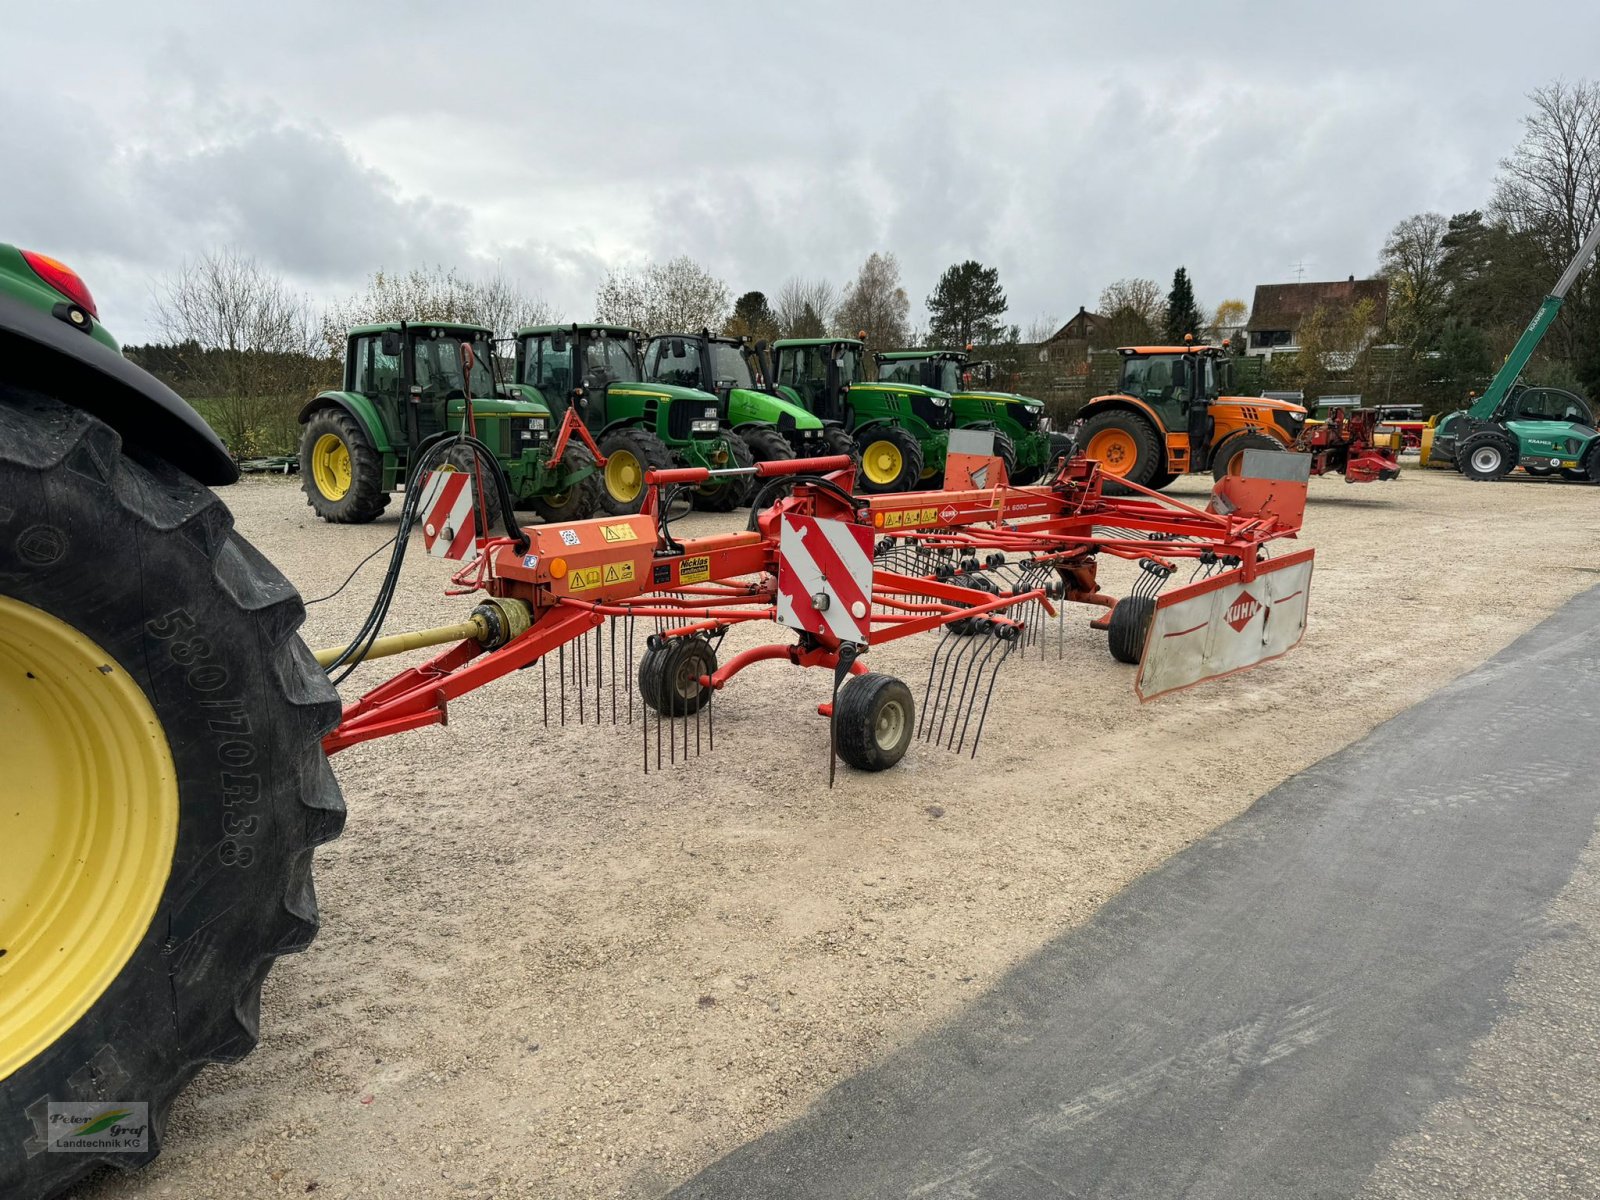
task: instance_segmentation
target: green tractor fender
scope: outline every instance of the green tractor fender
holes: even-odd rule
[[[305,425],[314,413],[323,409],[334,408],[344,411],[359,423],[377,450],[386,455],[394,454],[393,447],[376,406],[369,398],[361,394],[339,391],[326,391],[319,394],[303,406],[297,417],[298,424]]]
[[[217,486],[234,482],[240,474],[225,445],[188,403],[105,341],[55,316],[50,307],[59,307],[60,296],[42,293],[39,302],[23,296],[24,284],[0,287],[0,352],[7,364],[7,376],[19,386],[55,395],[73,395],[75,404],[111,426],[128,444],[150,449],[203,484]]]

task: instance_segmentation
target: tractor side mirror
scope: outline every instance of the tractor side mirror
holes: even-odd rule
[[[390,330],[383,332],[381,339],[381,352],[387,357],[396,358],[401,355],[403,348],[403,339],[398,331]]]
[[[559,354],[567,351],[568,347],[568,343],[564,333],[557,332],[552,335],[551,343],[552,351]]]
[[[682,358],[686,357],[686,349],[684,340],[676,338],[671,340],[670,345],[671,353],[674,358]]]

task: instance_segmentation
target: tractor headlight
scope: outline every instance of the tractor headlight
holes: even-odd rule
[[[1052,429],[1052,419],[1048,415],[1041,416],[1037,427],[1039,432],[1044,433],[1049,433]]]
[[[1570,455],[1576,455],[1582,447],[1582,441],[1578,439],[1570,438],[1565,441],[1566,452]]]
[[[946,398],[939,396],[933,396],[929,398],[935,407],[945,407],[948,403]]]
[[[699,419],[691,422],[691,433],[716,433],[719,428],[719,421],[714,418]]]

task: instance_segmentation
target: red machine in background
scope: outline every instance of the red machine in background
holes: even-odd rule
[[[1340,473],[1351,483],[1393,480],[1400,474],[1398,456],[1403,444],[1403,435],[1398,429],[1382,428],[1378,410],[1369,408],[1342,408],[1335,408],[1323,422],[1307,424],[1296,439],[1296,449],[1312,455],[1311,474]]]

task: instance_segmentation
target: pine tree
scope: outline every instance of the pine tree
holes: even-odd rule
[[[1204,319],[1200,313],[1186,268],[1178,267],[1174,274],[1172,287],[1167,299],[1165,333],[1170,344],[1181,344],[1185,335],[1199,335],[1204,324]]]
[[[968,345],[989,344],[999,339],[1001,329],[998,319],[1008,310],[1008,302],[999,282],[997,268],[986,268],[975,261],[968,260],[945,269],[927,303],[930,314],[929,341],[934,344],[959,349]]]

